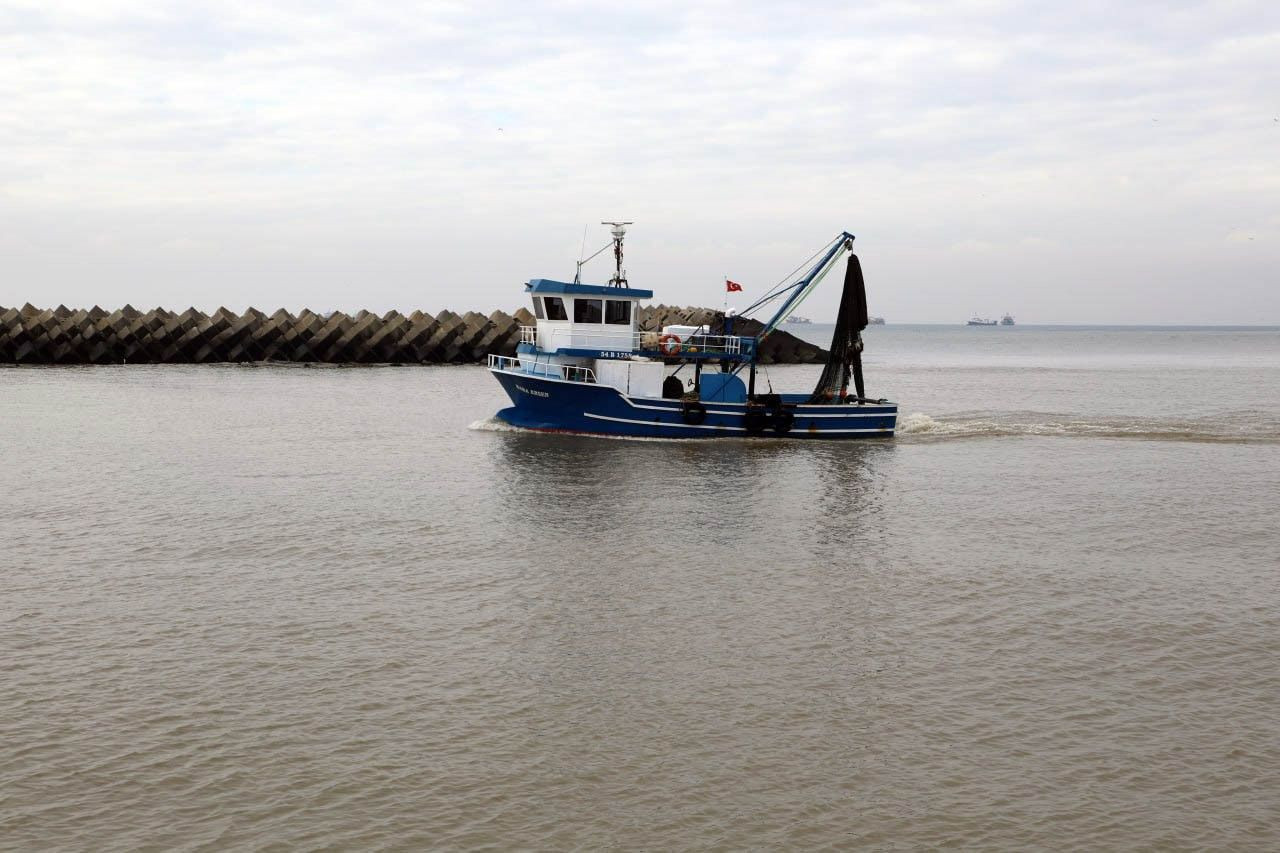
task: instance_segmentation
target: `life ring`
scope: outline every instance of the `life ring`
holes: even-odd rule
[[[681,340],[677,335],[670,333],[665,333],[659,338],[658,345],[658,349],[663,355],[670,356],[676,356],[681,350]]]
[[[697,401],[685,401],[682,406],[682,419],[686,425],[699,425],[704,422],[706,415],[706,409],[704,405]]]

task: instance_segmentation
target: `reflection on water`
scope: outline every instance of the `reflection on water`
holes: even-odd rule
[[[493,469],[504,473],[490,484],[502,518],[516,531],[532,523],[563,536],[576,536],[586,530],[652,529],[651,548],[710,545],[747,549],[801,549],[842,546],[853,536],[864,545],[880,539],[875,527],[884,478],[891,476],[895,448],[892,442],[788,442],[784,441],[652,442],[601,441],[591,437],[509,432],[493,443]],[[562,537],[551,545],[568,545]]]

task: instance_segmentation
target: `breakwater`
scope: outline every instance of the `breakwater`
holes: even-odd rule
[[[382,316],[363,310],[353,315],[340,312],[320,314],[304,309],[296,315],[281,309],[269,315],[252,308],[239,315],[223,307],[209,314],[190,308],[179,313],[157,308],[142,312],[129,306],[110,312],[98,308],[73,310],[64,306],[42,310],[28,304],[20,308],[0,308],[0,364],[99,364],[257,362],[268,361],[336,363],[477,363],[491,353],[513,355],[520,338],[520,326],[536,322],[528,311],[458,314],[445,310],[433,315],[417,310],[407,315],[392,310]],[[765,363],[816,363],[825,360],[824,350],[779,330],[773,333],[761,347],[760,360]],[[640,327],[652,329],[669,324],[713,324],[718,314],[710,309],[659,305],[641,309]],[[750,336],[759,332],[760,322],[739,319],[734,332]]]

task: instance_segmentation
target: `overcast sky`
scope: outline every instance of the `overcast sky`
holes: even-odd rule
[[[720,304],[726,274],[756,296],[843,228],[857,234],[873,312],[894,321],[952,322],[1009,311],[1025,322],[1280,323],[1280,3],[1268,2],[883,3],[497,2],[427,3],[0,1],[0,305],[245,308],[512,310],[525,303],[521,283],[531,277],[571,278],[588,222],[588,253],[608,240],[600,219],[636,219],[627,247],[631,280],[668,304]],[[823,320],[839,298],[832,284],[799,312]],[[610,262],[605,255],[586,269],[585,281],[607,280]]]

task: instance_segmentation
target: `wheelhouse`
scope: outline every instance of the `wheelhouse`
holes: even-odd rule
[[[637,350],[639,307],[641,301],[652,297],[652,291],[617,287],[559,282],[546,279],[532,279],[525,288],[531,296],[536,323],[532,333],[525,332],[522,336],[522,352],[536,350],[546,354],[600,358],[628,356]]]

